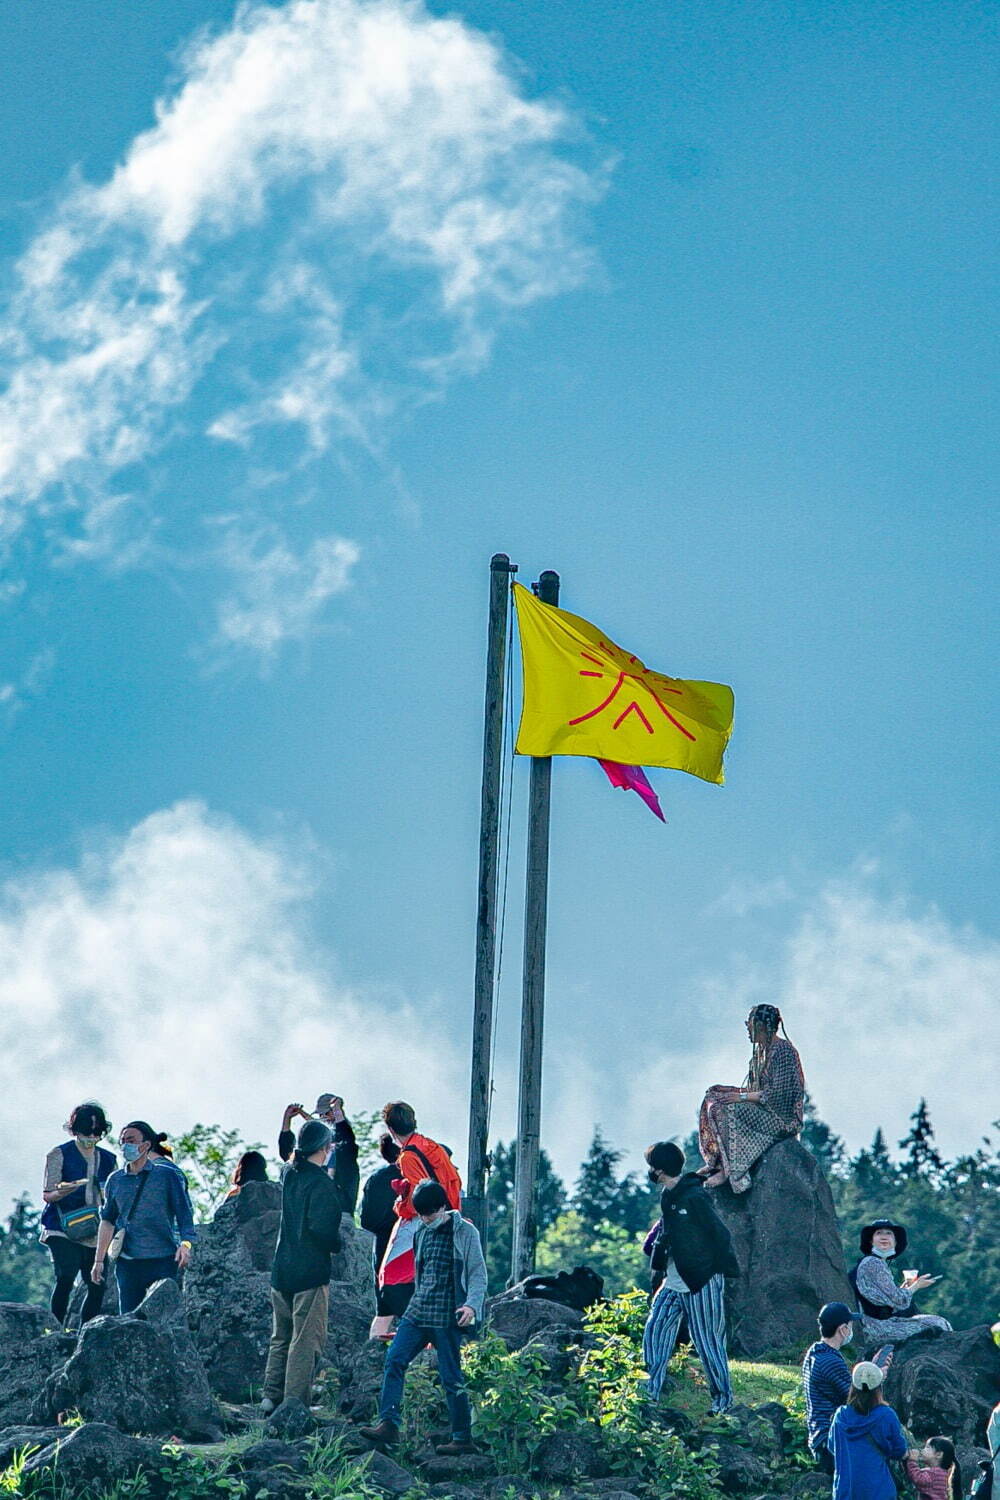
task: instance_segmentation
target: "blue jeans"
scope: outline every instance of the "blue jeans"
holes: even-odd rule
[[[427,1343],[432,1343],[437,1352],[439,1375],[446,1395],[453,1440],[467,1443],[471,1437],[471,1411],[460,1363],[460,1335],[458,1327],[442,1328],[421,1327],[404,1317],[400,1322],[387,1354],[379,1408],[379,1420],[392,1422],[397,1428],[401,1423],[404,1382],[407,1369]]]
[[[179,1280],[179,1268],[173,1256],[129,1259],[119,1258],[115,1264],[121,1314],[131,1313],[140,1304],[149,1288],[158,1281],[165,1279]]]

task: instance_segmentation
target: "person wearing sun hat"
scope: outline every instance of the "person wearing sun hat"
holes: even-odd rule
[[[849,1274],[849,1279],[858,1296],[861,1328],[864,1338],[882,1343],[899,1343],[929,1328],[951,1331],[951,1324],[945,1319],[935,1315],[917,1313],[913,1306],[914,1294],[933,1285],[939,1278],[912,1272],[905,1275],[901,1285],[895,1282],[888,1264],[906,1251],[908,1240],[906,1228],[887,1218],[879,1218],[862,1227],[860,1238],[861,1258]]]
[[[871,1361],[864,1361],[853,1366],[847,1402],[835,1410],[830,1427],[828,1445],[834,1461],[833,1500],[896,1500],[897,1491],[889,1465],[890,1461],[903,1459],[910,1448],[897,1414],[884,1400],[883,1387],[885,1372],[881,1366]]]

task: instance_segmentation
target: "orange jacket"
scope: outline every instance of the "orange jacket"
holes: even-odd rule
[[[400,1219],[411,1219],[417,1216],[411,1202],[412,1190],[429,1176],[437,1180],[445,1190],[450,1208],[459,1209],[461,1205],[461,1179],[448,1153],[439,1143],[415,1131],[401,1151],[397,1164],[398,1175],[410,1186],[396,1201],[395,1211]]]

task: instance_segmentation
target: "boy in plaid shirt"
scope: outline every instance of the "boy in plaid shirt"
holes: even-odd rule
[[[446,1455],[476,1452],[471,1437],[471,1410],[460,1363],[461,1332],[483,1319],[488,1278],[478,1231],[456,1211],[450,1209],[444,1187],[428,1178],[415,1188],[410,1201],[422,1223],[415,1240],[416,1281],[414,1293],[387,1354],[377,1425],[360,1429],[361,1434],[380,1447],[398,1442],[406,1370],[420,1351],[430,1342],[437,1350],[438,1370],[445,1391],[451,1425],[451,1441],[437,1446],[437,1453]]]

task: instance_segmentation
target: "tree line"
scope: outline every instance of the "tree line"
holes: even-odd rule
[[[925,1100],[920,1101],[894,1157],[880,1127],[870,1145],[852,1156],[807,1096],[802,1142],[818,1159],[830,1184],[842,1232],[846,1266],[856,1262],[859,1227],[874,1218],[887,1216],[908,1226],[913,1264],[943,1279],[921,1298],[921,1310],[942,1314],[958,1327],[993,1321],[1000,1316],[1000,1140],[985,1135],[974,1150],[949,1161],[939,1151]],[[571,1188],[556,1173],[546,1152],[540,1154],[537,1208],[539,1270],[558,1270],[586,1263],[604,1277],[608,1295],[646,1284],[646,1266],[640,1242],[658,1214],[658,1196],[640,1172],[621,1172],[623,1156],[596,1125],[586,1157]],[[0,1225],[0,1301],[47,1303],[51,1279],[51,1260],[38,1240],[40,1211],[24,1193]],[[175,1158],[188,1175],[198,1216],[207,1220],[223,1198],[235,1162],[244,1149],[261,1149],[218,1125],[197,1125],[174,1141]],[[500,1143],[493,1150],[488,1192],[487,1256],[491,1288],[500,1289],[509,1277],[516,1145]],[[364,1171],[375,1165],[378,1120],[373,1116],[355,1120]],[[693,1134],[683,1144],[690,1164],[697,1160],[697,1140]]]

